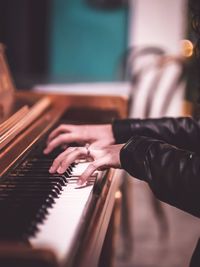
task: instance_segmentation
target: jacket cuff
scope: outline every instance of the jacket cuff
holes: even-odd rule
[[[132,137],[132,133],[131,128],[130,119],[126,119],[122,120],[114,120],[112,124],[112,128],[114,137],[117,144],[121,144],[126,142]],[[134,120],[132,119],[131,121],[133,125]]]
[[[130,175],[141,180],[148,181],[148,183],[150,178],[151,180],[151,176],[150,169],[148,164],[147,155],[148,157],[148,152],[152,145],[156,142],[161,142],[159,141],[148,137],[142,136],[133,136],[123,147],[120,152],[120,160],[122,168],[126,170]]]

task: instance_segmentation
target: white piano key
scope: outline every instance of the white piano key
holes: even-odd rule
[[[78,189],[76,183],[69,183],[63,190],[59,198],[55,199],[55,203],[52,208],[48,208],[48,215],[43,223],[44,224],[39,225],[39,230],[36,236],[30,239],[31,244],[35,247],[39,247],[48,248],[54,251],[59,260],[62,261],[68,254],[69,250],[77,231],[78,227],[80,223],[84,218],[84,209],[88,200],[89,196],[92,191],[93,185],[86,186],[82,188]],[[88,163],[81,166],[77,165],[74,172],[81,169],[82,170],[87,167]]]
[[[70,176],[80,176],[84,171],[90,163],[91,162],[82,162],[78,164],[77,164],[73,170],[72,171]],[[96,176],[97,172],[94,172],[92,176]]]

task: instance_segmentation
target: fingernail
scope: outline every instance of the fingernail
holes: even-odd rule
[[[44,154],[48,154],[48,149],[44,149],[43,152]]]
[[[53,173],[54,172],[54,168],[52,166],[49,170],[49,173]]]
[[[77,182],[78,187],[79,186],[82,185],[83,181],[79,179]]]
[[[58,173],[60,174],[64,173],[65,170],[61,167],[60,166],[57,170]]]

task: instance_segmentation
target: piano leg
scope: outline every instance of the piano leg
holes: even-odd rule
[[[134,218],[133,211],[133,199],[134,187],[133,178],[131,177],[126,173],[124,173],[123,181],[121,187],[122,197],[121,218],[121,224],[120,229],[121,227],[122,243],[122,248],[120,251],[120,257],[124,259],[125,260],[130,260],[132,256],[133,248],[134,244],[133,231],[133,216]]]
[[[103,245],[98,267],[112,267],[114,263],[115,254],[117,241],[118,237],[117,234],[119,231],[120,224],[121,208],[121,192],[119,191],[118,190],[115,194],[115,201],[111,217],[107,231],[105,239]]]

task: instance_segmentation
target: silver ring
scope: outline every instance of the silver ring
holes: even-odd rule
[[[86,155],[88,158],[90,156],[90,152],[89,148],[90,144],[88,143],[85,144],[86,152],[87,152]]]

